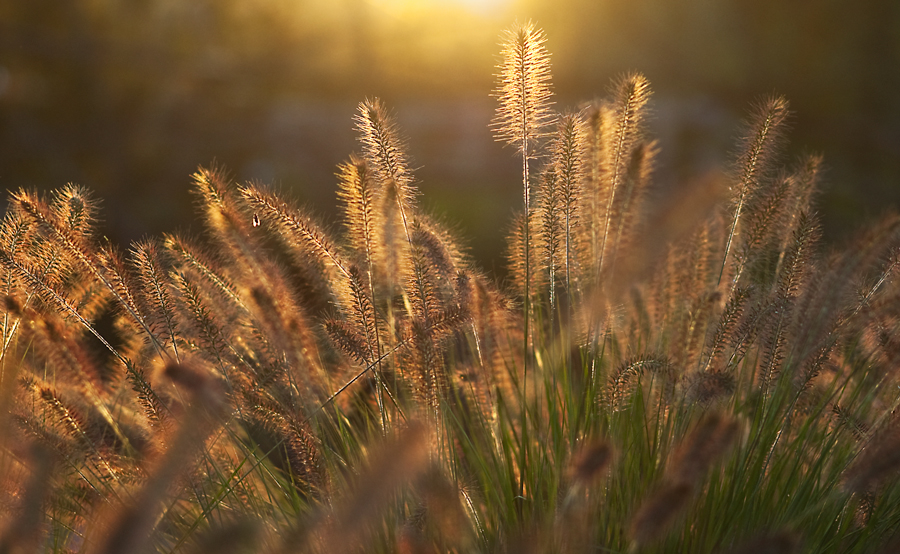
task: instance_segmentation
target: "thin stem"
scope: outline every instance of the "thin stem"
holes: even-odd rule
[[[528,181],[528,139],[526,115],[526,110],[522,110],[522,160],[525,215],[524,245],[525,253],[524,313],[524,346],[521,408],[521,417],[522,441],[520,453],[521,458],[520,465],[519,497],[524,499],[524,489],[525,471],[527,460],[527,379],[528,369],[530,329],[530,314],[531,308],[530,295],[530,199]],[[525,95],[525,84],[523,79],[522,88],[522,94]]]

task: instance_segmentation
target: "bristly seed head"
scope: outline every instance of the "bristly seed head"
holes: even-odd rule
[[[545,49],[546,35],[530,21],[506,31],[503,36],[502,51],[503,61],[499,67],[498,86],[494,93],[500,103],[492,123],[496,140],[515,146],[527,157],[533,157],[528,142],[545,135],[544,128],[555,120],[550,99],[552,95],[549,55]]]
[[[696,402],[702,405],[708,405],[720,399],[726,398],[733,394],[736,388],[736,381],[734,377],[731,373],[720,371],[704,371],[689,375],[686,379],[686,398],[688,402],[692,403]]]

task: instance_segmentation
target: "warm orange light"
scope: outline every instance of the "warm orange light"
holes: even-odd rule
[[[497,12],[508,4],[511,0],[367,0],[372,4],[398,15],[406,13],[412,13],[425,11],[434,8],[460,7],[473,13],[488,15]]]

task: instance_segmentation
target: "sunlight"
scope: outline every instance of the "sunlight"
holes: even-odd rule
[[[460,7],[473,14],[490,15],[497,13],[508,4],[511,0],[367,0],[373,5],[394,13],[419,12],[432,8]]]
[[[443,92],[455,87],[468,79],[478,79],[467,69],[480,62],[488,65],[479,69],[482,74],[488,74],[493,66],[491,53],[496,43],[497,20],[505,18],[513,0],[347,0],[350,18],[357,18],[367,31],[356,39],[368,41],[365,57],[371,69],[388,82],[405,83],[409,86],[418,83],[433,87],[440,82]],[[463,59],[480,61],[462,64]]]

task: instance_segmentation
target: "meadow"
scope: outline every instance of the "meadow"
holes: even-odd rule
[[[565,111],[554,106],[550,62],[542,30],[527,22],[504,33],[492,131],[522,162],[521,214],[508,224],[508,281],[497,284],[474,265],[446,222],[424,210],[403,137],[387,105],[377,99],[363,101],[354,117],[360,150],[338,168],[340,221],[327,227],[267,184],[233,182],[225,168],[199,168],[192,182],[203,233],[148,237],[123,249],[99,236],[100,201],[75,184],[45,195],[23,190],[13,193],[0,229],[3,299],[0,398],[1,552],[492,552],[889,553],[900,549],[900,382],[898,376],[900,309],[900,216],[886,214],[841,247],[823,243],[815,209],[822,158],[783,159],[789,113],[787,100],[773,95],[752,104],[726,182],[700,181],[654,207],[648,197],[659,144],[646,134],[651,84],[637,72],[615,79],[607,97]]]

